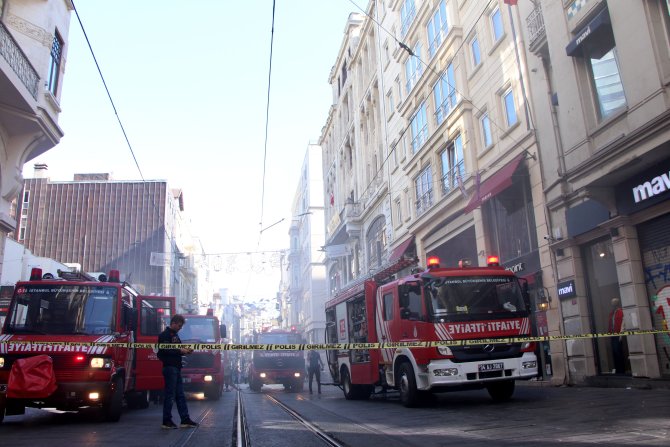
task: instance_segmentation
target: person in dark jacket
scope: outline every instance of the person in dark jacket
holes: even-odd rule
[[[184,391],[181,373],[182,361],[182,356],[190,354],[193,350],[185,348],[159,349],[157,355],[163,364],[162,372],[165,381],[163,415],[162,429],[175,429],[179,427],[172,421],[172,409],[173,401],[175,401],[181,420],[181,428],[194,428],[199,425],[190,419]],[[178,334],[179,330],[183,327],[185,320],[182,315],[176,314],[171,318],[170,325],[158,337],[158,344],[182,344]]]
[[[312,380],[315,375],[318,388],[318,394],[321,394],[321,388],[320,373],[323,368],[323,363],[320,354],[315,350],[310,350],[308,353],[308,367],[309,387],[309,391],[312,395]]]

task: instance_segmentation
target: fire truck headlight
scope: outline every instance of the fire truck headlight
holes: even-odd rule
[[[439,346],[437,349],[439,354],[445,356],[452,356],[453,354],[450,348],[446,346]]]
[[[205,375],[203,379],[205,383],[206,382],[211,382],[213,381],[213,377],[210,375]]]
[[[89,400],[93,400],[94,401],[99,400],[100,396],[101,395],[97,392],[90,392],[88,395]]]
[[[5,361],[4,357],[0,357],[0,368],[4,368],[5,362]]]
[[[454,376],[458,375],[458,369],[456,368],[446,368],[442,369],[435,369],[432,373],[436,376]]]
[[[525,369],[533,369],[537,368],[537,362],[535,361],[526,361],[522,363],[522,368]]]
[[[295,372],[294,375],[295,376],[293,377],[300,378],[301,375],[300,372]]]
[[[258,375],[262,378],[266,378],[266,376],[267,376],[265,372],[262,372]]]
[[[90,361],[90,366],[93,368],[103,368],[107,369],[111,368],[111,359],[107,358],[99,357],[93,357]]]

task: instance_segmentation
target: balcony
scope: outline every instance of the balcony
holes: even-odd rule
[[[537,6],[533,10],[526,19],[526,23],[529,35],[529,50],[535,54],[541,57],[546,53],[547,48],[546,34],[544,20],[540,2],[537,2]]]
[[[28,59],[3,23],[0,21],[0,56],[5,60],[28,91],[32,95],[33,99],[37,99],[39,80],[40,79],[35,69],[33,68]]]

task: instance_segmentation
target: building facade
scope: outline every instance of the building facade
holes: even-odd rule
[[[111,269],[119,269],[122,278],[134,286],[140,293],[176,296],[179,312],[198,312],[197,295],[197,272],[192,251],[193,245],[183,214],[185,208],[181,190],[171,190],[166,181],[112,181],[107,174],[75,174],[74,181],[53,182],[46,178],[46,165],[36,165],[36,177],[25,180],[18,205],[19,225],[13,237],[36,255],[51,258],[64,263],[77,263],[86,272],[107,272]]]
[[[291,212],[293,216],[289,230],[290,247],[286,255],[287,273],[283,280],[285,284],[278,296],[282,313],[282,326],[286,328],[294,327],[302,333],[308,343],[325,343],[325,302],[327,295],[323,249],[324,241],[324,219],[322,165],[321,147],[310,144],[306,151]]]
[[[331,294],[364,278],[406,274],[432,254],[440,257],[442,265],[455,266],[463,258],[475,265],[485,265],[487,255],[499,254],[502,264],[530,282],[535,333],[558,334],[559,326],[543,323],[557,320],[555,303],[545,312],[539,305],[549,306],[547,290],[554,288],[546,221],[542,180],[533,111],[529,104],[527,63],[518,12],[501,1],[477,2],[453,0],[371,0],[365,13],[350,16],[342,46],[330,75],[334,101],[320,139],[324,154],[325,197],[331,197],[331,207],[326,206],[326,240],[329,287]],[[565,373],[559,361],[556,369],[548,346],[541,346],[542,370],[545,376],[563,380]],[[553,354],[560,356],[560,345]]]
[[[70,0],[41,1],[25,0],[0,0],[0,246],[0,250],[4,247],[7,234],[15,230],[17,223],[12,203],[23,186],[22,172],[24,163],[53,148],[61,139],[63,132],[58,125],[63,77],[67,58],[70,18],[73,5]]]
[[[547,212],[557,286],[552,295],[559,298],[560,314],[557,322],[567,334],[608,332],[611,327],[611,302],[618,298],[623,309],[623,329],[668,329],[667,319],[670,314],[670,158],[670,89],[670,17],[666,0],[645,0],[637,2],[583,0],[557,2],[519,2],[519,10],[527,29],[531,89],[537,113]],[[654,378],[670,378],[670,335],[660,334],[626,337],[621,355],[609,339],[567,341],[565,361],[573,382],[618,375]]]

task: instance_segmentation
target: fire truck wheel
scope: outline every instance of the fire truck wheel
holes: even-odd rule
[[[103,413],[106,421],[113,422],[118,422],[120,419],[122,410],[123,392],[123,382],[121,378],[116,378],[113,384],[111,393],[107,400],[103,405]]]
[[[260,392],[261,391],[262,383],[252,378],[249,382],[249,387],[252,391],[256,392]]]
[[[399,386],[401,403],[406,407],[415,407],[419,401],[419,395],[414,374],[413,369],[410,363],[406,362],[400,365],[399,370]]]
[[[493,400],[497,402],[505,401],[509,400],[512,396],[514,392],[515,388],[515,383],[512,379],[508,381],[496,382],[487,385],[487,390]]]
[[[4,419],[5,413],[5,406],[2,404],[0,404],[0,422],[1,424]]]
[[[138,392],[130,393],[126,398],[128,408],[133,409],[145,409],[149,407],[149,391],[136,391]]]
[[[211,400],[215,401],[219,400],[222,394],[223,388],[222,384],[214,384],[205,387],[204,391],[204,395],[207,400]]]

